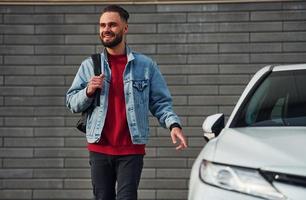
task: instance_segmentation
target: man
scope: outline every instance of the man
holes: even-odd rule
[[[104,9],[100,18],[100,39],[105,48],[101,55],[101,68],[102,74],[98,76],[94,75],[92,60],[89,58],[83,61],[70,88],[67,93],[67,106],[71,111],[76,113],[85,111],[93,102],[95,98],[94,94],[97,89],[101,89],[100,101],[100,105],[89,111],[86,130],[86,136],[88,143],[88,149],[90,153],[90,160],[93,191],[95,199],[104,200],[137,200],[137,191],[143,165],[143,157],[145,153],[145,145],[148,141],[149,137],[149,122],[148,117],[149,111],[157,118],[162,126],[170,129],[171,138],[175,145],[179,139],[179,143],[175,149],[179,150],[187,147],[187,143],[181,128],[180,122],[178,116],[173,112],[172,105],[172,100],[165,82],[155,62],[143,55],[132,51],[126,44],[125,37],[128,31],[128,21],[129,15],[127,11],[120,7],[112,4]]]

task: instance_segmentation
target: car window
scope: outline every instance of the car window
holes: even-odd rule
[[[259,126],[306,126],[306,70],[297,70],[293,71],[287,71],[273,72],[266,78],[262,82],[253,92],[242,105],[241,109],[239,109],[232,125],[232,127]]]

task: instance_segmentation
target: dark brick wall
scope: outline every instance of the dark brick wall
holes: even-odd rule
[[[241,93],[255,71],[268,64],[281,64],[306,62],[306,1],[289,2],[212,4],[176,5],[125,5],[131,14],[128,42],[133,48],[154,58],[158,62],[173,95],[175,111],[181,116],[185,131],[189,141],[189,149],[182,152],[176,152],[173,147],[167,130],[160,128],[155,119],[151,118],[151,140],[147,147],[147,153],[139,193],[139,199],[153,200],[170,199],[187,199],[189,173],[194,159],[204,144],[202,137],[201,124],[206,116],[218,112],[223,112],[228,116]],[[91,54],[100,51],[101,47],[97,34],[98,30],[97,26],[101,5],[73,6],[13,6],[1,5],[0,10],[0,187],[0,199],[88,199],[92,198],[90,176],[85,138],[73,128],[79,116],[71,114],[64,106],[65,94],[82,60]]]

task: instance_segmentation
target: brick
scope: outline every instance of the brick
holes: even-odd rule
[[[249,76],[247,75],[208,75],[210,76],[205,75],[201,76],[189,76],[188,79],[188,83],[191,84],[219,84],[223,85],[230,84],[244,84],[248,83],[249,79]]]
[[[183,64],[187,63],[187,56],[185,55],[155,55],[150,57],[157,62],[159,64]]]
[[[139,189],[138,192],[138,198],[141,200],[146,200],[144,199],[149,200],[156,199],[156,195],[155,192],[156,194],[155,190],[151,190]]]
[[[175,96],[171,97],[173,98],[173,105],[187,105],[188,101],[187,103],[187,97],[183,96]]]
[[[282,50],[282,44],[280,43],[238,43],[236,44],[220,44],[219,47],[219,51],[223,53],[225,52],[228,53],[236,53],[255,52],[259,53],[266,52],[281,52]]]
[[[129,45],[134,51],[139,52],[143,54],[155,54],[157,50],[156,49],[156,45],[146,44],[144,45]],[[99,48],[100,50],[101,48],[101,50],[97,52],[101,52],[102,48],[100,45]]]
[[[164,76],[164,77],[167,83],[167,85],[183,85],[187,84],[187,77],[185,76],[177,76],[171,75],[168,75]]]
[[[59,45],[53,46],[55,45],[49,46],[43,45],[45,46],[36,46],[35,49],[35,53],[38,54],[58,55],[62,55],[77,54],[91,54],[95,51],[93,46],[83,45],[79,46],[71,45]]]
[[[38,34],[92,34],[96,33],[96,26],[94,25],[70,25],[64,24],[66,25],[39,25],[35,26],[35,33]]]
[[[89,159],[87,158],[67,158],[66,157],[64,166],[67,168],[88,168],[89,166]]]
[[[259,21],[268,20],[272,21],[273,20],[277,21],[288,20],[305,20],[306,18],[306,11],[302,11],[296,10],[294,11],[273,11],[255,12],[251,12],[251,14],[250,16],[252,21]]]
[[[55,96],[61,96],[67,92],[68,88],[66,87],[53,87],[43,86],[39,87],[40,86],[36,87],[35,88],[34,94],[38,96],[49,96],[51,94]]]
[[[5,84],[8,85],[20,85],[24,86],[29,85],[41,85],[39,86],[46,85],[64,85],[64,77],[58,76],[43,76],[43,77],[38,79],[37,76],[6,76],[5,79]]]
[[[217,94],[218,91],[217,86],[203,86],[195,85],[193,86],[169,86],[169,88],[171,92],[172,95],[194,95],[211,94]]]
[[[171,45],[158,45],[157,48],[158,48],[157,51],[159,54],[184,54],[201,53],[217,53],[218,51],[218,45],[216,44],[194,44],[182,45],[184,44],[178,45],[173,44]]]
[[[21,65],[15,66],[11,66],[7,65],[9,66],[2,65],[1,67],[0,65],[0,76],[1,74],[6,75],[33,75],[34,73],[34,67],[32,66],[19,66]]]
[[[123,5],[123,6],[127,11],[133,15],[133,13],[149,13],[156,12],[157,8],[156,10],[156,5],[145,4],[141,5],[143,4],[135,4],[131,5],[125,4],[127,5]],[[103,9],[98,6],[96,6],[97,9],[96,10],[100,11]]]
[[[51,179],[58,178],[90,178],[90,169],[34,169],[33,177],[36,178],[53,178]]]
[[[98,35],[66,35],[65,38],[65,44],[81,44],[79,45],[84,44],[88,45],[95,44],[100,44],[101,42],[97,36]]]
[[[14,106],[14,105],[25,106],[63,106],[65,101],[64,98],[65,97],[5,97],[5,105]]]
[[[93,24],[97,26],[98,26],[99,22],[100,14],[91,14],[88,13],[84,14],[66,14],[65,17],[65,24]]]
[[[199,105],[210,106],[227,105],[235,105],[238,99],[238,97],[230,96],[191,96],[187,98],[189,99],[188,100],[191,105]]]
[[[306,2],[284,2],[282,3],[283,5],[283,9],[288,10],[302,10],[306,9]]]
[[[32,137],[33,135],[33,128],[14,128],[4,127],[0,127],[0,137]]]
[[[207,142],[205,140],[203,136],[199,137],[192,137],[188,138],[188,146],[191,148],[197,147],[201,148],[205,145],[206,145]]]
[[[204,55],[198,54],[188,55],[188,63],[195,64],[203,63],[210,64],[227,63],[232,64],[249,63],[249,55],[244,53],[245,54],[240,53],[242,54],[208,54]]]
[[[36,199],[76,199],[80,199],[85,200],[83,199],[88,199],[92,198],[92,191],[90,190],[81,190],[78,189],[74,190],[34,190],[33,193],[33,198]]]
[[[157,199],[164,199],[171,200],[169,199],[182,200],[186,200],[188,195],[188,191],[186,190],[166,190],[160,189],[162,190],[157,190]]]
[[[196,148],[189,148],[183,151],[178,152],[175,148],[158,148],[157,151],[157,156],[160,157],[196,157],[200,151],[202,149]]]
[[[189,116],[188,119],[188,126],[195,126],[197,127],[199,131],[196,134],[197,137],[200,133],[201,135],[203,134],[203,130],[201,128],[202,125],[204,120],[204,115],[200,117],[196,116],[198,117]]]
[[[284,53],[280,54],[268,54],[270,55],[264,54],[252,54],[250,60],[251,58],[251,62],[262,63],[275,63],[273,64],[280,63],[299,63],[306,62],[306,54],[304,53]]]
[[[72,115],[70,111],[67,108],[63,107],[35,107],[34,110],[34,115],[37,116],[63,116]]]
[[[133,34],[146,33],[150,34],[151,33],[156,33],[157,31],[156,25],[152,24],[130,24],[128,28],[128,30],[129,34]]]
[[[264,67],[263,65],[255,64],[222,64],[219,66],[220,70],[220,74],[253,74],[259,70],[260,68]]]
[[[38,158],[22,159],[18,159],[16,158],[12,159],[8,158],[10,159],[4,159],[3,162],[3,166],[6,168],[56,168],[63,167],[64,165],[64,159],[60,158],[59,159],[43,158]]]
[[[79,148],[36,148],[34,151],[34,156],[37,157],[51,157],[49,158],[73,157],[73,158],[78,157],[82,158],[83,157],[87,157],[88,155],[88,151],[84,148],[85,149]]]
[[[129,34],[131,35],[127,35],[127,41],[129,41],[129,44],[148,44],[152,43],[161,44],[181,43],[185,43],[187,41],[187,37],[186,34]]]
[[[283,24],[283,30],[286,31],[305,31],[306,29],[306,22],[304,21],[295,21],[291,22],[283,22],[284,26]]]
[[[66,55],[65,58],[65,64],[70,65],[77,65],[79,66],[82,62],[83,61],[87,58],[88,58],[88,54],[85,54],[81,55]]]
[[[0,157],[7,158],[11,158],[16,157],[16,158],[20,157],[24,158],[22,157],[33,157],[33,149],[29,148],[1,148],[0,151],[1,149],[0,153]]]
[[[135,14],[131,15],[129,20],[131,24],[132,23],[171,23],[169,22],[173,23],[186,22],[186,14],[182,13],[157,13],[151,14]]]
[[[202,10],[202,6],[204,5],[190,5],[186,4],[182,5],[176,5],[170,4],[172,5],[157,5],[157,12],[164,12],[168,13],[173,12],[201,12]]]
[[[184,65],[171,65],[163,64],[165,65],[160,65],[160,69],[162,73],[162,74],[166,75],[167,74],[185,74],[183,75],[192,74],[214,74],[218,73],[218,65],[212,65],[214,64],[209,65],[205,64],[199,65],[190,65],[192,64]]]
[[[249,14],[246,12],[228,12],[210,13],[206,13],[202,12],[204,13],[189,13],[188,16],[188,22],[217,22],[236,21],[248,21],[249,19]]]
[[[219,28],[220,32],[253,32],[274,31],[282,31],[282,29],[283,27],[281,22],[251,22],[243,23],[239,22],[241,23],[221,23],[219,24]]]
[[[40,137],[68,137],[81,136],[85,137],[75,128],[67,127],[61,127],[55,126],[57,127],[48,127],[50,128],[42,127],[35,127],[34,131],[34,135]],[[75,122],[74,125],[76,124]]]
[[[249,40],[249,34],[245,33],[207,33],[203,34],[188,34],[188,42],[193,43],[229,43],[244,42],[248,42]]]
[[[154,180],[148,179],[141,179],[139,187],[145,189],[157,189],[161,188],[166,189],[183,189],[187,187],[187,181],[182,179],[168,180],[170,179],[152,179]]]
[[[26,178],[32,178],[33,176],[33,170],[31,169],[0,169],[0,177],[3,178],[10,178],[8,179],[15,178],[21,179]]]
[[[30,190],[0,190],[0,193],[1,199],[11,200],[22,199],[31,199],[32,197],[32,191]]]
[[[93,5],[55,5],[51,6],[43,5],[38,5],[36,6],[35,7],[35,13],[66,13],[91,13],[95,11],[95,6]]]
[[[34,26],[32,25],[8,25],[0,24],[0,34],[33,34],[34,32]]]
[[[85,137],[80,137],[82,138],[65,138],[65,147],[83,147],[87,145],[87,141],[86,141]]]
[[[50,75],[48,76],[57,75],[75,75],[77,72],[79,66],[75,66],[59,65],[40,65],[35,67],[35,75]]]
[[[151,137],[147,146],[150,147],[171,147],[175,146],[173,145],[170,137],[169,136],[167,137]]]
[[[186,159],[178,158],[146,158],[145,156],[144,163],[144,167],[147,168],[172,168],[185,168],[187,167],[187,163]],[[171,138],[170,137],[166,137],[168,138],[166,139],[169,143],[171,142]],[[152,138],[149,140],[152,141]],[[172,146],[174,145],[172,144],[171,144]],[[158,146],[160,145],[155,145]]]
[[[16,180],[12,179],[14,180],[5,180],[4,184],[4,188],[13,189],[58,189],[63,188],[63,181],[59,179],[47,179],[49,180],[43,179],[35,179],[31,180],[27,179],[20,179]],[[21,197],[17,197],[18,199]]]
[[[10,55],[14,54],[12,55],[19,54],[34,54],[34,48],[33,46],[25,45],[2,45],[4,46],[0,46],[0,54],[5,55]]]
[[[0,8],[0,13],[8,14],[19,13],[17,14],[22,13],[31,13],[31,15],[34,11],[34,6],[24,5],[1,5]]]
[[[21,14],[11,14],[9,15],[4,15],[4,22],[7,24],[59,24],[64,22],[64,15],[54,15],[56,14],[49,15],[33,14],[29,15]]]
[[[292,42],[305,41],[306,39],[306,32],[277,32],[273,33],[251,33],[251,41],[254,42],[283,42],[281,41]]]
[[[238,85],[224,85],[220,86],[220,95],[241,95],[246,86],[247,85],[236,86]]]
[[[28,64],[38,65],[41,64],[64,64],[64,57],[62,56],[40,56],[34,55],[36,56],[5,56],[4,59],[4,63],[7,64],[23,64],[21,65]]]
[[[306,50],[306,42],[292,43],[294,42],[290,43],[289,42],[287,43],[283,43],[283,51],[286,52],[305,52]]]
[[[219,29],[219,24],[215,23],[185,23],[183,24],[158,24],[158,33],[185,33],[210,32],[217,32]]]
[[[176,178],[174,179],[180,178],[184,178],[189,179],[190,173],[190,169],[174,169],[176,170],[170,169],[157,169],[157,178],[163,178],[167,179]],[[186,163],[187,165],[187,160]]]
[[[25,107],[0,107],[0,116],[8,117],[19,116],[33,116],[34,112],[33,113],[33,108]]]
[[[0,93],[5,96],[30,96],[34,95],[34,88],[32,87],[16,87],[6,86],[4,87],[0,87]]]
[[[202,130],[202,126],[201,128],[203,120],[201,120],[201,121],[198,125],[197,127],[193,127],[183,126],[184,131],[186,136],[189,137],[193,136],[197,136],[201,135],[203,131]],[[169,135],[169,130],[160,128],[158,128],[158,132],[157,134],[158,136],[162,136]],[[194,118],[192,117],[188,117],[188,119],[190,118]],[[213,114],[215,114],[214,112]]]
[[[18,117],[20,118],[12,117],[8,117],[6,118],[5,119],[5,125],[11,127],[21,127],[25,126],[27,127],[31,126],[35,127],[52,126],[50,127],[59,126],[64,126],[64,123],[63,118],[57,117]]]
[[[64,138],[4,138],[4,146],[7,147],[60,147],[64,146]]]
[[[92,187],[91,179],[65,179],[64,182],[64,188],[67,189],[91,189]]]
[[[4,38],[4,43],[7,44],[17,44],[24,45],[29,44],[33,45],[38,44],[63,44],[65,39],[65,36],[63,35],[15,35],[9,34],[11,35],[5,35]]]
[[[180,106],[176,106],[175,109],[176,113],[179,115],[184,115],[188,116],[201,115],[201,116],[205,114],[213,114],[217,112],[217,107],[215,106],[183,106],[185,107]]]
[[[261,10],[277,10],[282,9],[282,3],[274,2],[271,3],[269,2],[256,3],[252,2],[253,3],[243,3],[225,4],[218,4],[218,10],[221,11],[244,11]]]

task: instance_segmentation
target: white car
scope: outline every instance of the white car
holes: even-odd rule
[[[265,67],[258,71],[251,80],[242,94],[225,126],[224,114],[217,114],[207,117],[203,124],[204,136],[209,140],[198,156],[193,165],[190,177],[188,200],[258,200],[262,199],[281,200],[306,200],[306,64],[298,64],[282,66],[271,66]]]

